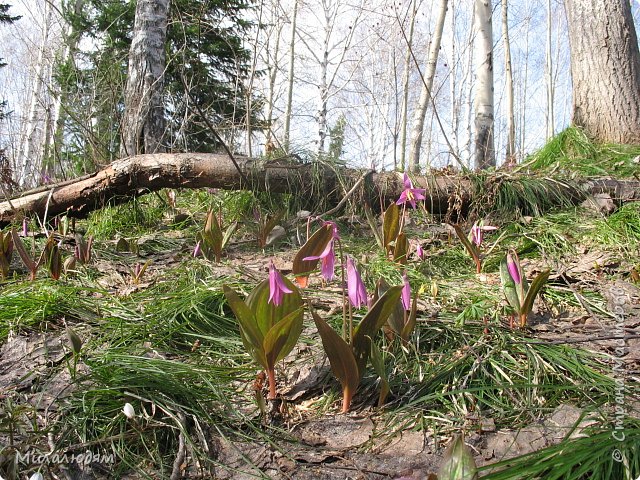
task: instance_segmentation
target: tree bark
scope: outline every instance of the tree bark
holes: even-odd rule
[[[413,123],[411,135],[411,151],[408,164],[408,169],[412,172],[418,173],[420,169],[419,161],[423,135],[425,116],[429,103],[432,98],[431,92],[436,71],[437,62],[439,55],[443,29],[447,12],[448,0],[441,0],[438,11],[438,16],[429,51],[426,71],[423,77],[422,87],[418,105],[414,113]]]
[[[370,203],[374,208],[396,200],[404,188],[402,176],[396,172],[377,173],[345,168],[339,171],[342,179],[338,179],[335,170],[327,167],[319,173],[315,164],[275,161],[264,163],[245,157],[236,157],[237,168],[227,155],[196,153],[150,154],[125,158],[116,161],[96,173],[26,192],[20,196],[0,203],[0,227],[19,221],[26,215],[37,215],[41,217],[47,212],[48,218],[61,214],[81,218],[109,203],[125,202],[132,198],[165,188],[216,188],[232,190],[251,189],[281,193],[293,193],[309,200],[311,205],[320,203],[321,198],[336,206],[342,199],[343,185],[353,185],[364,177],[364,187],[356,201]],[[427,188],[426,208],[434,214],[448,214],[451,208],[464,212],[469,206],[472,196],[472,183],[464,176],[432,176],[414,177],[415,186]],[[567,185],[564,192],[579,202],[585,198],[585,194],[608,193],[619,202],[640,200],[640,181],[619,181],[607,178],[590,180],[580,187]]]
[[[502,0],[502,18],[503,40],[505,55],[505,85],[507,104],[507,125],[508,135],[507,133],[506,163],[515,162],[515,124],[514,101],[514,92],[510,42],[509,36],[508,15],[508,0]]]
[[[153,153],[165,151],[162,142],[164,127],[163,79],[166,64],[165,46],[169,9],[169,0],[137,0],[133,37],[129,55],[128,77],[125,92],[125,108],[122,121],[122,140],[120,148],[120,155],[125,156],[143,153]]]
[[[573,123],[584,128],[587,133],[597,141],[632,144],[640,144],[640,54],[629,1],[625,0],[565,0],[571,50],[571,70],[573,85]]]
[[[474,28],[475,36],[474,43],[476,76],[475,111],[475,169],[484,169],[495,165],[494,137],[493,52],[492,17],[492,8],[490,0],[476,0],[474,7]]]

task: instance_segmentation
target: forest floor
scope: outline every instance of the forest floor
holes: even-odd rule
[[[391,391],[383,405],[377,406],[381,378],[367,369],[348,414],[340,414],[341,392],[308,313],[298,345],[276,368],[279,396],[261,411],[257,399],[266,397],[257,366],[243,348],[236,320],[222,293],[222,284],[231,286],[243,296],[268,276],[270,262],[289,277],[300,237],[306,237],[307,223],[289,215],[284,237],[261,250],[255,246],[255,205],[275,213],[280,197],[266,206],[250,193],[179,192],[176,206],[160,195],[150,195],[127,204],[101,209],[75,227],[86,236],[94,236],[92,259],[52,281],[44,265],[33,282],[15,253],[9,278],[0,287],[0,477],[7,480],[27,478],[38,470],[45,478],[394,479],[426,479],[437,473],[444,451],[454,435],[462,432],[483,477],[495,479],[538,478],[636,478],[640,473],[640,289],[640,203],[629,203],[604,211],[598,205],[570,206],[535,216],[485,217],[499,229],[486,235],[483,274],[475,274],[475,266],[449,226],[418,210],[409,212],[406,229],[412,245],[421,244],[426,256],[421,260],[412,253],[406,266],[392,262],[377,245],[366,221],[354,213],[336,219],[343,249],[356,259],[370,292],[379,278],[400,285],[404,271],[418,296],[417,327],[406,344],[387,336],[379,339]],[[529,278],[550,267],[551,275],[525,328],[510,328],[498,267],[508,248],[517,249]],[[207,209],[220,207],[226,218],[242,222],[219,263],[193,256],[197,233],[202,230]],[[314,273],[303,294],[318,313],[339,331],[342,323],[342,291],[339,280],[326,284]],[[79,240],[60,221],[56,235],[66,258]],[[41,249],[46,239],[32,221],[24,243]],[[128,419],[122,411],[126,402],[134,407],[135,417]],[[72,346],[69,330],[82,340],[82,348]]]

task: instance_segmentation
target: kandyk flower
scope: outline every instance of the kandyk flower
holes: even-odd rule
[[[425,255],[423,249],[419,243],[417,243],[416,246],[416,255],[420,260],[424,260]]]
[[[334,244],[335,240],[340,238],[336,223],[329,220],[322,225],[325,226],[330,225],[333,230],[332,237],[322,253],[317,256],[310,256],[303,258],[303,261],[322,260],[321,273],[324,279],[328,282],[332,281],[334,277],[335,263],[335,259]]]
[[[426,190],[419,188],[414,188],[413,184],[407,173],[405,171],[403,183],[405,187],[398,200],[396,203],[398,205],[403,205],[408,202],[415,209],[417,200],[426,200],[425,194]]]
[[[516,285],[518,285],[521,283],[521,279],[519,269],[519,260],[517,255],[514,251],[513,254],[510,251],[507,255],[507,267],[510,275]]]
[[[353,259],[347,255],[347,284],[348,296],[351,303],[355,308],[359,308],[363,305],[367,304],[367,295],[366,288],[355,265]]]
[[[473,243],[478,246],[482,246],[481,245],[483,241],[483,236],[485,231],[493,231],[498,229],[494,226],[485,225],[487,226],[481,224],[479,225],[474,224],[471,230],[471,237]]]
[[[193,253],[193,257],[196,257],[200,255],[201,251],[201,241],[199,240],[196,244]]]
[[[134,408],[131,404],[127,402],[124,406],[123,408],[123,412],[125,416],[129,419],[133,419],[135,416],[135,412]]]
[[[403,282],[403,286],[401,294],[401,301],[405,310],[411,310],[411,290],[407,275],[405,270],[402,276]]]
[[[269,281],[270,295],[267,303],[272,303],[276,306],[279,306],[282,302],[283,297],[285,293],[292,293],[291,289],[287,287],[280,273],[276,268],[272,260],[271,262],[269,272]]]

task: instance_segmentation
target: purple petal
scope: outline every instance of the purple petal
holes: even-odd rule
[[[420,244],[416,244],[416,255],[417,255],[419,259],[423,260],[424,258],[424,251]]]
[[[348,296],[351,303],[355,308],[359,308],[363,305],[367,303],[367,297],[366,288],[354,263],[352,257],[347,257],[347,284]]]
[[[413,189],[413,184],[410,178],[406,172],[405,171],[403,178],[403,182],[406,190]]]
[[[521,283],[521,279],[519,269],[519,261],[516,253],[514,251],[514,256],[510,253],[507,254],[507,265],[509,273],[514,282],[518,285]]]
[[[196,245],[193,252],[193,257],[196,257],[200,255],[201,251],[201,241],[197,241]]]
[[[333,248],[330,249],[330,254],[326,256],[322,259],[322,264],[321,273],[324,279],[328,282],[332,281],[334,277],[335,254]]]
[[[482,244],[483,238],[483,232],[481,228],[475,225],[471,228],[471,230],[472,240],[475,245],[479,246]]]
[[[292,290],[288,288],[284,282],[280,272],[276,268],[272,261],[269,270],[269,279],[270,295],[267,303],[272,303],[276,306],[279,306],[282,302],[283,297],[285,293],[292,293]]]
[[[402,277],[404,282],[401,295],[401,299],[403,306],[405,310],[411,310],[411,290],[409,282],[405,271]]]

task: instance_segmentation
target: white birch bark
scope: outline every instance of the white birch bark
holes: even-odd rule
[[[475,169],[484,169],[491,166],[495,166],[494,138],[493,53],[492,20],[492,6],[488,0],[476,0],[474,7],[474,28],[475,38],[474,45],[476,78],[475,107]]]
[[[508,0],[502,0],[502,19],[503,41],[505,56],[505,92],[507,103],[507,132],[506,155],[506,163],[515,162],[515,125],[514,102],[514,91],[510,43],[508,21]]]
[[[440,48],[443,29],[447,10],[448,0],[441,0],[438,10],[438,16],[436,21],[435,28],[431,41],[425,73],[423,77],[423,83],[419,100],[417,107],[414,113],[411,136],[411,151],[408,164],[408,169],[413,172],[419,172],[420,168],[419,164],[426,111],[432,96],[431,91],[435,75]]]
[[[401,108],[400,131],[400,151],[399,166],[403,172],[406,166],[407,134],[408,116],[409,90],[409,84],[413,54],[412,56],[413,40],[417,8],[417,0],[412,0],[410,8],[411,15],[410,22],[409,31],[407,39],[406,53],[404,61],[404,67],[402,81],[402,99]]]
[[[125,92],[125,108],[121,125],[122,140],[120,150],[120,156],[128,156],[143,153],[156,153],[164,151],[162,143],[164,128],[163,79],[166,64],[165,48],[169,6],[169,0],[137,0],[132,42],[129,54],[128,76]]]
[[[554,90],[553,71],[552,48],[552,9],[551,0],[547,0],[546,48],[545,53],[545,72],[546,94],[546,137],[549,139],[554,136],[555,132],[554,123]]]
[[[290,129],[292,112],[295,66],[295,43],[297,32],[297,24],[298,0],[294,0],[293,10],[291,22],[291,37],[289,45],[289,63],[287,81],[287,97],[284,117],[284,131],[283,140],[285,151],[290,151]]]
[[[32,84],[28,113],[21,142],[20,155],[20,166],[18,172],[17,184],[21,187],[30,186],[36,182],[35,174],[38,170],[41,163],[44,146],[44,140],[37,138],[37,130],[41,120],[41,111],[39,107],[44,104],[43,99],[44,94],[45,76],[49,67],[45,61],[45,54],[48,47],[50,26],[52,17],[52,10],[51,5],[48,1],[45,5],[44,22],[44,27]]]

